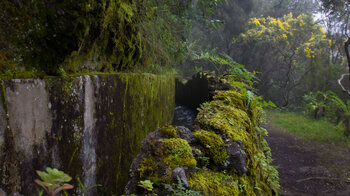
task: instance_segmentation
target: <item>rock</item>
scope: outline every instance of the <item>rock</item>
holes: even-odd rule
[[[234,141],[227,144],[228,154],[228,155],[224,164],[223,167],[224,170],[228,170],[229,171],[233,169],[234,168],[239,176],[243,175],[247,170],[246,165],[246,161],[247,159],[244,152],[242,151],[243,143],[239,140],[235,141]]]
[[[124,189],[124,193],[127,195],[129,195],[134,191],[136,190],[138,182],[138,170],[141,161],[147,151],[152,151],[151,147],[151,143],[159,139],[161,139],[161,137],[157,129],[156,131],[151,132],[143,139],[140,147],[140,151],[136,157],[133,161],[130,167],[129,173],[130,179]]]
[[[187,128],[183,126],[179,126],[177,127],[178,129],[178,133],[180,138],[185,140],[190,144],[194,142],[195,142],[196,139],[194,138],[193,134],[190,129]]]
[[[189,187],[186,175],[185,168],[187,167],[181,167],[183,166],[175,168],[172,172],[172,177],[174,181],[175,182],[177,183],[178,181],[178,179],[179,177],[185,187],[187,188]]]
[[[6,192],[4,192],[0,187],[0,196],[7,196]]]

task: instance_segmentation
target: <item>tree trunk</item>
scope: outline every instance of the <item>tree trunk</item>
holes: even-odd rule
[[[345,43],[345,51],[347,59],[348,65],[349,73],[350,75],[350,56],[349,49],[350,41],[350,37],[348,37],[347,41]],[[350,91],[350,76],[349,74],[348,88]]]

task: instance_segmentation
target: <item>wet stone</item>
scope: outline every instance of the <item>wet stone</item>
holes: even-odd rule
[[[239,140],[235,141],[234,141],[227,144],[228,154],[228,155],[225,162],[223,166],[223,170],[227,170],[229,171],[233,169],[235,169],[236,170],[238,175],[240,176],[246,173],[247,170],[246,165],[247,159],[244,152],[242,150],[243,145],[241,141]]]
[[[175,168],[172,172],[172,177],[174,182],[178,182],[178,179],[180,179],[183,185],[187,188],[189,187],[186,175],[185,168],[186,167],[179,167]]]
[[[178,128],[178,133],[180,138],[185,140],[190,144],[196,140],[193,135],[193,134],[190,129],[186,128],[188,127],[181,126],[176,127]]]

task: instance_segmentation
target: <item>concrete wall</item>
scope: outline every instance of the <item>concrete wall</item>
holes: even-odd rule
[[[148,132],[152,131],[158,126],[170,123],[173,117],[175,86],[173,76],[157,76],[149,74],[119,74],[115,75],[91,75],[52,79],[18,79],[1,81],[0,128],[0,187],[9,193],[17,191],[26,195],[35,195],[38,187],[34,183],[34,179],[39,178],[34,171],[43,170],[47,167],[59,168],[74,178],[71,183],[75,185],[74,191],[78,194],[78,177],[86,188],[99,184],[103,186],[96,189],[91,189],[87,195],[121,194],[124,186],[128,180],[128,172],[131,162],[138,152],[141,141]]]

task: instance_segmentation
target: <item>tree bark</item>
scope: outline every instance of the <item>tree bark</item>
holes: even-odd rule
[[[345,51],[347,59],[348,65],[349,73],[350,75],[350,56],[349,49],[350,41],[350,37],[348,37],[347,41],[345,43]],[[349,75],[348,88],[350,91],[350,77]]]

